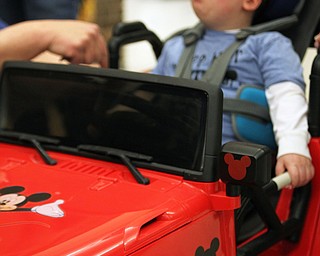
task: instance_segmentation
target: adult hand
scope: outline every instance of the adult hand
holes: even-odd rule
[[[44,21],[46,27],[48,31],[49,42],[47,50],[59,55],[63,56],[63,58],[74,64],[78,64],[82,63],[84,64],[99,63],[103,67],[108,67],[108,58],[106,46],[106,43],[101,33],[98,25],[82,21],[76,21],[72,20],[64,21],[54,20],[56,21]]]
[[[106,47],[106,43],[97,24],[76,20],[36,20],[32,21],[28,21],[15,24],[4,29],[0,30],[0,68],[5,60],[30,60],[47,51],[54,53],[74,64],[90,64],[97,63],[104,67],[108,67],[108,56]]]
[[[278,158],[276,165],[276,175],[283,173],[286,169],[289,173],[292,181],[291,185],[293,186],[291,187],[299,187],[305,185],[313,178],[314,174],[314,168],[310,159],[301,155],[295,154],[286,154]]]

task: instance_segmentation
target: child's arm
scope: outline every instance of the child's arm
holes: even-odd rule
[[[295,187],[304,185],[310,181],[314,174],[314,169],[311,161],[311,157],[309,152],[308,145],[310,138],[308,131],[307,115],[308,107],[303,90],[297,85],[291,82],[283,82],[281,83],[272,85],[266,90],[266,94],[270,109],[270,114],[274,128],[276,140],[278,144],[278,158],[276,166],[276,174],[278,175],[286,170],[291,174],[292,180],[292,186]]]

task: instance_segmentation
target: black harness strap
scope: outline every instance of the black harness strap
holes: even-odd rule
[[[283,29],[291,25],[297,21],[297,15],[293,15],[265,23],[256,25],[240,30],[236,35],[236,41],[229,46],[225,51],[214,60],[212,65],[206,72],[201,80],[209,83],[215,86],[220,86],[225,77],[230,60],[241,44],[246,40],[248,36],[259,33],[272,30],[276,28],[279,29]],[[176,70],[176,76],[178,77],[190,79],[192,70],[192,62],[197,41],[202,37],[205,29],[202,23],[198,23],[196,26],[188,30],[183,34],[185,46],[186,46],[179,60]],[[261,119],[266,122],[270,121],[270,118],[268,110],[260,105],[246,100],[228,99],[224,98],[223,110],[225,111],[244,114]]]
[[[190,79],[192,70],[192,61],[196,45],[196,43],[203,35],[204,31],[204,27],[202,23],[198,23],[196,26],[186,31],[183,35],[184,40],[185,48],[180,58],[177,66],[176,69],[175,75],[178,77]]]
[[[251,35],[272,30],[276,28],[280,30],[288,27],[297,21],[297,15],[292,15],[287,17],[286,17],[265,23],[252,26],[242,29],[236,34],[236,41],[232,44],[220,55],[215,59],[211,67],[207,71],[203,77],[202,80],[218,86],[222,83],[226,73],[228,65],[232,56],[243,42]],[[204,26],[201,22],[192,28],[183,33],[185,48],[179,60],[176,70],[176,77],[186,78],[190,79],[192,70],[192,62],[197,41],[202,37],[205,30]]]
[[[212,65],[206,72],[201,80],[209,83],[214,86],[218,86],[222,83],[226,73],[228,65],[232,56],[249,35],[254,33],[254,30],[241,30],[236,36],[236,41],[232,44],[220,55],[214,60]],[[176,76],[178,77],[190,79],[192,70],[192,62],[195,49],[196,43],[202,36],[204,32],[204,26],[200,23],[193,28],[189,30],[183,35],[185,40],[185,44],[186,46],[183,52],[176,69]],[[224,98],[223,110],[228,112],[239,113],[251,116],[256,118],[261,119],[266,122],[270,121],[269,113],[268,110],[258,104],[243,100],[229,99]]]
[[[229,63],[232,56],[239,47],[251,33],[246,31],[241,30],[236,37],[236,41],[230,46],[220,55],[214,60],[212,65],[206,72],[201,80],[205,81],[216,86],[220,86],[225,76],[227,69]],[[187,31],[183,34],[185,45],[186,46],[179,60],[176,70],[176,77],[186,78],[190,79],[192,70],[192,62],[197,41],[203,36],[204,30],[204,26],[200,23],[193,28]]]
[[[256,103],[250,101],[239,99],[224,99],[223,104],[223,110],[227,112],[229,112],[246,115],[266,123],[271,121],[268,109]]]

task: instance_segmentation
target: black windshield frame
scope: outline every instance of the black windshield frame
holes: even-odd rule
[[[64,148],[75,148],[79,145],[84,144],[112,147],[153,156],[153,163],[141,163],[147,167],[180,175],[188,179],[208,181],[217,179],[217,164],[221,141],[221,117],[222,95],[221,90],[202,82],[125,71],[70,65],[45,64],[28,62],[7,62],[4,66],[1,85],[0,130],[28,133],[59,139]],[[61,117],[52,121],[48,120],[48,116],[57,116]]]

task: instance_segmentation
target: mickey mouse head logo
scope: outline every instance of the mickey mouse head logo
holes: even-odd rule
[[[217,251],[218,251],[220,243],[219,242],[218,238],[214,238],[212,241],[209,249],[205,250],[204,249],[202,246],[198,247],[196,251],[195,256],[215,256]]]
[[[232,154],[228,153],[224,156],[224,160],[225,162],[228,166],[228,171],[230,176],[235,180],[241,180],[245,178],[247,173],[247,166],[248,168],[251,164],[251,159],[247,156],[241,156],[243,157],[239,160],[234,159],[234,157]]]

